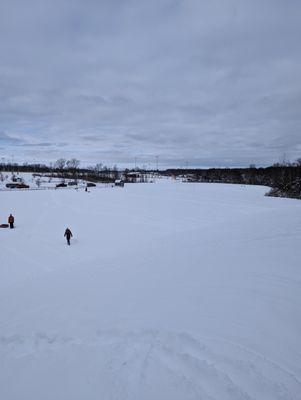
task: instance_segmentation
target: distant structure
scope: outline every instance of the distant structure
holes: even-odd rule
[[[115,186],[124,187],[124,181],[120,179],[116,179],[118,180],[115,180],[114,184]]]

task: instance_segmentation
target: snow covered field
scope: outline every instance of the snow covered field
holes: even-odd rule
[[[301,201],[263,197],[268,188],[217,184],[188,184],[164,181],[153,184],[134,184],[119,188],[95,189],[88,193],[73,190],[5,192],[0,193],[0,223],[5,222],[10,211],[15,215],[16,230],[0,229],[0,400],[87,400],[128,399],[132,400],[249,399],[264,400],[301,399]],[[68,225],[74,234],[70,248],[66,245],[63,234]]]

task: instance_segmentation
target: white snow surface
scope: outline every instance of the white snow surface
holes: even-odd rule
[[[0,223],[5,222],[10,211],[15,215],[16,229],[0,229],[0,400],[65,400],[128,399],[132,400],[253,399],[260,400],[301,399],[301,201],[264,197],[267,188],[235,185],[182,183],[163,180],[154,184],[130,184],[122,188],[96,188],[89,193],[79,190],[2,192],[0,196]],[[69,248],[63,236],[67,225],[74,234]]]

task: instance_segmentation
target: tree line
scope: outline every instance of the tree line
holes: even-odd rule
[[[199,169],[168,169],[163,173],[168,176],[182,176],[189,182],[204,182],[225,183],[269,186],[272,189],[266,194],[271,196],[297,198],[301,199],[301,159],[299,159],[293,163],[279,164],[279,163],[269,167],[259,167],[251,166],[248,168],[221,168]]]
[[[22,164],[8,162],[6,163],[0,163],[0,171],[12,172],[19,173],[19,172],[28,173],[45,174],[50,177],[58,177],[64,179],[80,179],[98,182],[114,182],[114,180],[118,179],[119,173],[116,166],[111,167],[111,168],[99,163],[94,166],[80,168],[80,162],[77,158],[72,158],[69,160],[61,158],[48,165],[41,163],[28,163],[26,162]]]
[[[26,172],[39,174],[45,174],[50,177],[56,177],[72,179],[81,179],[89,181],[109,183],[121,178],[128,182],[142,182],[148,179],[142,179],[152,172],[160,175],[181,177],[188,181],[195,182],[202,182],[225,183],[255,185],[262,185],[271,187],[270,191],[266,195],[282,197],[301,198],[301,158],[292,163],[288,162],[278,163],[268,167],[258,167],[251,165],[247,168],[225,168],[191,169],[184,168],[174,169],[167,169],[163,171],[152,171],[140,169],[130,169],[118,170],[116,165],[112,167],[107,167],[101,163],[85,168],[80,168],[80,161],[75,158],[68,160],[61,158],[49,165],[38,163],[33,164],[27,163],[20,164],[16,163],[0,163],[0,171],[15,172]]]

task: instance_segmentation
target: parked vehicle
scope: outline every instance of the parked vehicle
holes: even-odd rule
[[[30,186],[23,183],[7,183],[6,186],[7,188],[14,189],[28,189],[29,187]]]
[[[115,180],[114,184],[116,185],[114,186],[124,187],[124,181],[119,179],[117,180]]]

